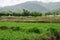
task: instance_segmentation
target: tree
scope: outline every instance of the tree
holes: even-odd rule
[[[36,12],[37,11],[33,12],[32,11],[31,16],[36,16],[34,17],[38,16],[42,16],[42,13]]]
[[[31,13],[27,10],[23,9],[23,16],[29,16],[30,14]]]
[[[48,12],[44,14],[46,15],[44,16],[50,15],[54,15],[50,12]]]

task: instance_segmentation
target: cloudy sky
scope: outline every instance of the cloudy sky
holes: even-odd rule
[[[0,7],[9,6],[9,5],[13,5],[26,2],[27,1],[37,1],[48,2],[60,2],[60,0],[0,0]]]

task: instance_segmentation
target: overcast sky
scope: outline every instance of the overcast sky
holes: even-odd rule
[[[60,2],[60,0],[0,0],[0,7],[9,6],[9,5],[13,5],[26,2],[27,1],[37,1],[48,2]]]

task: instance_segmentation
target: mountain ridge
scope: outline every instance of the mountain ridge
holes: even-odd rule
[[[10,11],[8,10],[13,11],[15,11],[19,12],[23,10],[24,9],[26,9],[32,11],[45,12],[55,10],[60,8],[60,4],[59,6],[60,2],[54,2],[46,3],[35,1],[29,1],[24,3],[23,3],[11,6],[2,7],[2,9],[0,6],[0,11]]]

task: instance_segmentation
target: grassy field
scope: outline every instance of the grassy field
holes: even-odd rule
[[[0,40],[43,40],[45,39],[40,39],[42,35],[44,37],[46,35],[52,33],[48,30],[51,29],[53,28],[52,32],[53,31],[55,30],[53,29],[60,31],[60,23],[27,23],[15,22],[0,22]],[[45,40],[47,40],[46,38]]]

